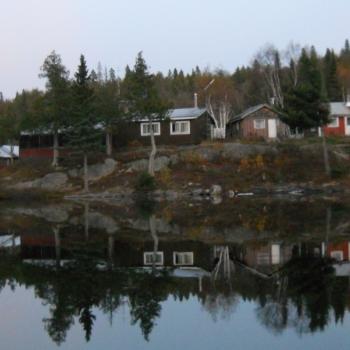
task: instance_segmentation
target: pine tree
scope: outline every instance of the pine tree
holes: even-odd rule
[[[68,109],[69,105],[69,73],[62,63],[61,57],[54,50],[45,60],[41,69],[40,77],[47,79],[46,86],[47,91],[46,92],[44,102],[46,108],[42,120],[42,128],[43,128],[53,133],[53,157],[52,166],[58,166],[59,149],[59,130],[65,127],[69,113]]]
[[[329,121],[329,110],[325,98],[322,94],[322,78],[318,59],[315,48],[311,48],[310,54],[304,48],[299,61],[299,83],[287,93],[285,101],[284,115],[283,120],[293,129],[297,129],[305,130],[325,126]],[[323,135],[323,139],[324,159],[326,174],[330,176],[330,169],[328,157],[328,153],[324,132]]]
[[[169,106],[166,102],[161,99],[156,88],[154,76],[149,73],[147,65],[142,55],[141,51],[137,56],[133,71],[128,72],[128,77],[125,78],[126,92],[126,96],[130,105],[130,117],[134,119],[136,118],[141,119],[147,119],[149,123],[150,134],[152,149],[150,154],[148,171],[151,176],[154,176],[154,162],[157,150],[155,141],[153,123],[154,119],[158,121],[165,117]]]
[[[83,155],[84,165],[84,191],[89,192],[88,179],[88,158],[89,154],[94,153],[102,148],[102,137],[103,133],[100,127],[98,127],[99,120],[95,108],[95,96],[91,84],[87,66],[84,56],[82,54],[80,58],[80,63],[73,82],[72,91],[72,116],[67,137],[69,147],[75,152]]]
[[[327,49],[325,56],[323,60],[324,72],[324,78],[325,92],[328,100],[333,101],[342,101],[342,93],[340,85],[338,80],[337,69],[337,58],[333,50]]]
[[[291,88],[289,92],[286,95],[284,119],[291,128],[305,130],[325,125],[328,121],[329,112],[326,104],[325,99],[322,95],[322,79],[320,70],[318,66],[318,59],[314,50],[311,50],[309,55],[305,49],[303,49],[299,62],[299,81],[296,87]]]

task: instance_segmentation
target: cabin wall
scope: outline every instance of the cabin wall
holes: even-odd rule
[[[190,122],[190,134],[186,135],[170,135],[170,120],[165,120],[160,122],[160,135],[155,135],[156,144],[161,145],[184,145],[199,144],[204,140],[210,138],[210,120],[209,115],[206,114],[196,119],[187,120]],[[128,146],[134,144],[140,144],[146,146],[151,146],[150,136],[141,136],[141,122],[130,122],[120,127],[118,132],[113,135],[113,146],[116,148]],[[186,121],[185,119],[181,121]]]
[[[325,133],[326,136],[345,136],[346,134],[346,118],[343,116],[339,116],[338,119],[338,126],[336,127],[325,126],[323,129]]]
[[[234,123],[230,123],[228,135],[232,137],[249,138],[258,138],[269,139],[268,119],[276,119],[277,138],[286,137],[288,134],[288,126],[280,120],[277,113],[267,108],[262,108],[242,120],[238,121]],[[265,128],[261,129],[255,129],[254,125],[254,121],[260,119],[265,120]]]

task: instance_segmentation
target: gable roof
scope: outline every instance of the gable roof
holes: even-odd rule
[[[260,104],[255,106],[254,106],[247,109],[241,113],[233,117],[229,120],[228,124],[236,122],[242,120],[252,114],[260,110],[260,109],[267,108],[272,111],[276,112],[270,105],[266,104]]]
[[[2,145],[4,146],[0,146],[0,158],[6,158],[10,159],[11,157],[11,146],[9,145]],[[19,157],[19,146],[13,146],[13,153],[12,157],[17,158],[15,157]]]
[[[350,115],[350,108],[346,106],[347,105],[343,102],[332,102],[329,104],[330,108],[330,115],[340,116],[349,115]]]

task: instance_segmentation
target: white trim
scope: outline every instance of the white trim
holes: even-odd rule
[[[193,252],[173,252],[173,262],[174,266],[187,266],[194,265],[194,256]],[[180,262],[178,263],[176,258],[177,256],[181,258],[180,259],[186,256],[186,254],[190,261],[188,263]]]
[[[150,132],[144,132],[144,131],[143,127],[147,125],[148,126],[149,126],[149,122],[145,123],[141,123],[140,125],[140,128],[141,136],[150,136]],[[158,127],[158,131],[156,131],[154,132],[154,136],[160,136],[161,132],[161,127],[160,122],[152,122],[152,126],[155,125],[159,126]]]
[[[332,123],[327,124],[327,127],[330,128],[338,128],[339,126],[339,117],[336,117],[334,116],[329,119],[331,120],[335,120],[336,122],[334,126]]]
[[[266,120],[263,118],[257,118],[259,119],[254,119],[254,129],[259,130],[267,129],[266,128]],[[259,122],[263,122],[263,126],[262,127],[258,127],[257,124],[258,120]]]
[[[145,265],[153,265],[153,261],[149,262],[147,260],[148,257],[151,257],[151,260],[153,260],[153,256],[155,253],[157,257],[160,257],[160,261],[155,263],[154,265],[163,266],[164,264],[164,253],[159,251],[155,252],[144,252],[143,257],[144,266]]]
[[[178,121],[170,122],[170,135],[187,135],[191,134],[191,125],[190,121],[186,120],[184,121]],[[181,131],[181,124],[187,125],[187,131],[183,132],[179,131],[178,132],[174,132],[173,129],[173,124],[180,124],[180,129]]]
[[[336,260],[337,261],[343,261],[344,259],[343,251],[339,250],[335,250],[330,252],[330,257]]]

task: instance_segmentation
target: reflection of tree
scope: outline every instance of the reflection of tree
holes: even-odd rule
[[[130,312],[132,320],[132,324],[140,323],[140,327],[144,336],[147,341],[149,340],[149,336],[155,324],[155,320],[160,316],[161,310],[160,302],[166,299],[167,294],[163,288],[165,280],[157,278],[154,274],[144,274],[138,278],[137,284],[129,294],[129,299],[131,308]]]
[[[277,287],[272,295],[267,300],[265,304],[257,308],[257,315],[259,320],[270,329],[276,332],[280,332],[288,326],[295,326],[299,331],[304,332],[305,330],[313,332],[317,330],[323,330],[329,321],[329,315],[331,300],[331,295],[334,293],[335,279],[330,259],[315,258],[307,255],[300,257],[296,257],[289,261],[284,267],[277,281]],[[288,286],[281,291],[280,284],[288,282]],[[307,327],[305,327],[306,318],[308,323]]]

